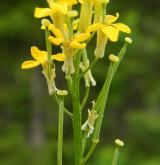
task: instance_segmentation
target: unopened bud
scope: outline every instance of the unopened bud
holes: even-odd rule
[[[125,39],[125,43],[126,42],[130,44],[132,44],[132,39],[130,37],[126,37]]]
[[[119,61],[119,57],[116,56],[112,54],[110,55],[109,56],[109,60],[113,62],[118,62]]]
[[[115,140],[116,145],[117,145],[121,147],[125,146],[124,145],[124,142],[118,139]]]
[[[75,10],[71,10],[73,11],[69,11],[68,14],[69,17],[76,17],[78,14],[79,13]]]
[[[42,19],[41,22],[42,26],[48,27],[51,23],[50,20],[46,19]]]
[[[62,96],[64,96],[68,95],[68,91],[66,90],[57,90],[57,95]]]

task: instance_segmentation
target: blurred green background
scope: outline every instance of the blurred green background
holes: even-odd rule
[[[121,17],[120,20],[130,26],[133,31],[132,35],[133,43],[128,49],[125,58],[120,67],[112,85],[106,110],[102,129],[100,142],[94,154],[87,165],[110,165],[114,151],[114,139],[119,138],[125,142],[125,147],[121,150],[119,162],[119,165],[160,165],[160,114],[159,110],[160,106],[160,78],[159,74],[160,64],[160,12],[159,8],[160,4],[160,0],[136,0],[132,1],[124,0],[111,0],[108,10],[109,13],[113,14],[119,12]],[[32,16],[35,6],[46,6],[45,0],[29,0],[25,1],[17,0],[1,0],[0,5],[0,79],[0,165],[55,165],[56,159],[57,125],[57,108],[53,98],[48,96],[46,83],[41,74],[40,69],[35,69],[27,71],[20,70],[20,66],[23,61],[30,58],[30,47],[37,44],[41,49],[45,48],[44,33],[40,29],[40,21]],[[73,155],[72,128],[70,119],[65,118],[64,143],[64,165],[74,165]],[[90,101],[96,97],[99,90],[102,85],[107,67],[103,60],[94,66],[94,76],[97,81],[97,87],[93,90],[94,94],[90,96]],[[122,34],[118,43],[109,43],[107,49],[107,53],[111,52],[116,54],[123,44],[124,35]],[[57,87],[64,87],[64,82],[58,77]],[[93,44],[90,49],[93,49]],[[107,62],[107,55],[105,59]],[[69,106],[69,99],[67,103]]]

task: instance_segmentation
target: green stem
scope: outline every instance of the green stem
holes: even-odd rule
[[[71,75],[66,75],[67,84],[69,89],[70,94],[72,95],[73,92],[72,87],[72,79]]]
[[[45,33],[46,47],[48,54],[48,59],[49,63],[51,60],[52,50],[52,46],[48,39],[49,35],[50,37],[50,32],[47,28],[45,31]]]
[[[64,111],[66,115],[67,115],[72,119],[73,118],[73,114],[70,112],[64,107]]]
[[[59,106],[59,110],[58,125],[58,140],[57,155],[57,163],[58,165],[62,165],[62,156],[63,142],[63,117],[64,103],[63,99],[60,99]]]
[[[103,115],[105,108],[107,100],[110,87],[110,86],[112,79],[114,64],[115,63],[111,62],[109,68],[106,80],[103,87],[101,92],[100,95],[98,102],[99,101],[98,105],[99,103],[98,107],[99,105],[99,111],[98,115],[99,115],[97,120],[96,123],[94,134],[93,141],[97,141],[98,140],[99,142],[99,135],[102,121],[103,117]],[[97,106],[97,102],[96,105],[94,106]]]
[[[115,74],[115,72],[116,72],[118,67],[121,62],[122,61],[127,49],[128,43],[125,43],[121,50],[120,51],[118,55],[119,59],[119,62],[115,64],[114,69],[113,78]]]
[[[113,158],[112,163],[112,165],[117,165],[119,154],[119,147],[117,145],[116,147]]]
[[[89,151],[85,157],[84,158],[82,162],[81,163],[82,165],[87,162],[87,161],[93,153],[95,149],[98,142],[93,142],[93,143]]]
[[[82,146],[83,152],[84,154],[86,144],[87,142],[87,136],[88,132],[86,131],[85,130],[83,137]]]
[[[73,123],[74,139],[75,155],[75,165],[80,165],[80,161],[81,162],[83,157],[82,146],[82,134],[81,127],[82,123],[81,118],[81,112],[79,98],[79,78],[78,80],[79,74],[79,65],[81,56],[81,52],[78,54],[77,55],[75,63],[75,72],[73,76],[73,90],[74,92],[72,93],[73,105],[73,115],[74,113],[73,119]]]
[[[81,104],[81,111],[82,111],[87,101],[89,94],[90,91],[90,87],[86,87],[85,92],[85,94]]]
[[[50,32],[46,27],[45,34],[46,47],[48,54],[47,59],[48,57],[48,63],[47,68],[48,76],[49,80],[52,74],[52,63],[51,59],[52,53],[52,46],[48,39],[49,35],[50,37]]]
[[[73,118],[73,114],[70,112],[64,107],[64,111],[66,114],[67,115],[72,119]],[[59,99],[56,94],[54,95],[57,105],[59,105],[59,101],[60,103]]]

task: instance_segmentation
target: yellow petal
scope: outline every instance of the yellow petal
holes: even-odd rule
[[[84,2],[84,0],[78,0],[79,2],[79,3],[83,4]]]
[[[59,54],[52,55],[51,58],[54,60],[60,61],[64,61],[65,57],[65,55],[61,53],[57,53]]]
[[[46,51],[42,51],[37,48],[39,47],[33,46],[31,48],[31,54],[33,58],[37,61],[41,63],[45,63],[47,60],[47,52]]]
[[[26,61],[23,63],[22,64],[21,68],[24,69],[29,69],[34,68],[40,65],[40,63],[36,61],[30,60],[31,61]]]
[[[108,37],[111,41],[116,42],[118,39],[119,34],[119,30],[116,28],[112,26],[105,26],[102,28],[102,32],[106,35],[108,36]]]
[[[61,32],[58,28],[54,27],[56,26],[52,24],[50,24],[48,28],[50,29],[48,30],[51,30],[54,35],[58,38],[63,38],[63,36]]]
[[[96,23],[94,24],[93,24],[87,28],[86,32],[89,33],[96,31],[101,28],[101,24],[100,23]]]
[[[107,24],[111,24],[116,21],[117,21],[117,20],[119,17],[119,13],[116,13],[116,16],[110,15],[106,15],[105,21]]]
[[[86,45],[85,43],[79,43],[75,41],[72,41],[69,46],[73,48],[82,49],[83,49],[87,46]]]
[[[74,41],[79,42],[85,41],[86,40],[90,37],[90,33],[81,33],[79,34],[74,37]]]
[[[122,23],[115,23],[117,24],[112,24],[112,25],[121,31],[127,33],[131,33],[131,29],[126,25]]]
[[[53,12],[55,13],[56,12],[66,15],[68,13],[68,9],[66,5],[64,4],[52,3],[52,6],[51,7]]]
[[[39,18],[41,18],[49,16],[52,12],[53,11],[49,8],[37,8],[39,7],[35,8],[34,17]]]
[[[77,0],[59,0],[60,2],[68,5],[73,5],[78,3]]]
[[[49,36],[48,39],[51,43],[58,46],[63,42],[63,38],[58,38],[51,36]]]

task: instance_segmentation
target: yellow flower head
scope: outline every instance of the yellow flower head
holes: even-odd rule
[[[115,23],[118,19],[119,18],[119,14],[117,13],[116,12],[116,16],[111,15],[107,15],[106,18],[105,22],[106,24],[102,26],[102,31],[111,41],[116,42],[118,40],[119,32],[121,31],[125,33],[131,33],[131,29],[126,25],[122,23]]]
[[[31,49],[31,54],[34,60],[25,61],[24,64],[23,62],[21,68],[24,69],[30,69],[36,67],[40,65],[44,65],[47,62],[48,58],[48,53],[46,51],[42,51],[37,48],[36,46],[32,46]],[[59,53],[51,56],[52,60],[63,61],[64,61],[65,56],[64,55],[64,54]]]
[[[96,23],[91,25],[92,26],[88,27],[87,32],[91,32],[96,31],[100,29],[112,42],[116,42],[118,40],[119,32],[121,31],[125,33],[131,33],[131,29],[126,25],[122,23],[115,23],[119,17],[119,15],[120,14],[116,13],[116,16],[110,15],[106,15],[106,17],[105,24]]]

